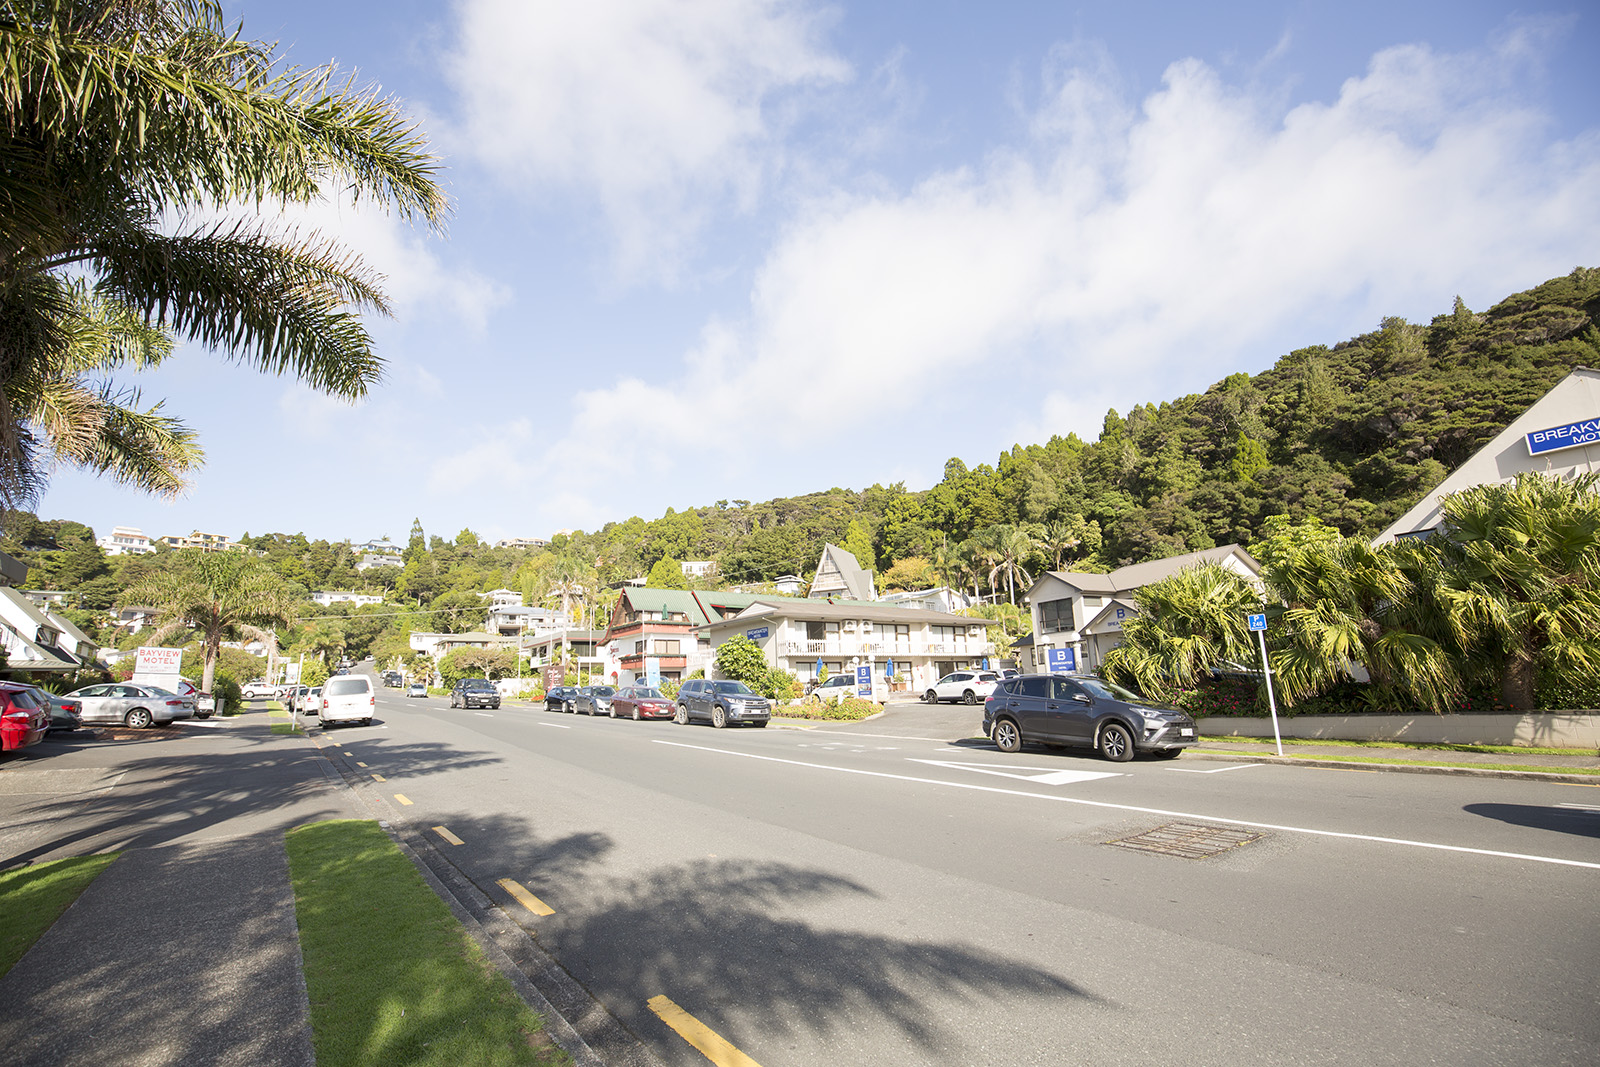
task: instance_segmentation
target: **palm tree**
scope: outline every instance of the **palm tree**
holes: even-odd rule
[[[1130,684],[1148,695],[1170,697],[1176,689],[1193,688],[1207,671],[1222,661],[1239,661],[1250,656],[1251,642],[1246,616],[1260,610],[1260,591],[1238,573],[1217,564],[1204,564],[1184,569],[1167,578],[1139,589],[1134,595],[1140,613],[1123,621],[1123,642],[1106,654],[1103,667],[1107,676]]]
[[[1007,585],[1010,604],[1015,605],[1015,587],[1018,577],[1025,583],[1032,583],[1031,574],[1022,563],[1038,549],[1038,543],[1022,529],[1013,525],[998,525],[985,532],[990,564],[989,579],[992,588],[998,589],[997,578],[1003,576]]]
[[[1441,555],[1443,596],[1458,634],[1489,657],[1489,673],[1498,682],[1503,701],[1522,711],[1534,707],[1536,671],[1542,665],[1590,675],[1600,668],[1600,644],[1594,636],[1594,620],[1600,612],[1600,496],[1596,496],[1597,475],[1585,475],[1566,483],[1540,474],[1523,474],[1510,484],[1480,486],[1449,495],[1441,504],[1442,532],[1432,540]]]
[[[200,456],[183,425],[107,378],[113,372],[153,365],[167,353],[172,337],[193,341],[269,373],[291,373],[314,388],[347,399],[364,395],[383,370],[358,313],[388,310],[376,276],[355,257],[329,240],[245,221],[215,221],[217,206],[249,209],[311,203],[331,188],[439,226],[447,209],[425,141],[393,100],[336,78],[332,66],[305,70],[282,65],[269,46],[228,30],[219,0],[0,0],[0,128],[5,164],[0,170],[0,502],[12,507],[33,500],[43,487],[45,454],[153,492],[173,493]]]
[[[298,605],[280,578],[262,561],[238,551],[212,552],[190,549],[181,551],[176,565],[130,588],[124,596],[125,603],[148,604],[155,610],[155,630],[151,639],[157,643],[186,630],[194,630],[200,639],[204,665],[202,691],[211,692],[221,642],[228,639],[273,641],[271,628],[291,623]]]

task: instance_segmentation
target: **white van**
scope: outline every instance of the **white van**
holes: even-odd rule
[[[375,705],[375,697],[370,677],[366,675],[342,675],[327,679],[321,688],[319,710],[324,728],[337,723],[359,721],[370,726]]]

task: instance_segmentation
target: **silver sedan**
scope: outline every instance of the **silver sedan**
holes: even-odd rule
[[[133,728],[141,728],[193,717],[195,711],[193,700],[156,686],[127,683],[109,683],[89,686],[69,694],[69,698],[80,701],[82,706],[80,716],[83,722],[121,723]]]

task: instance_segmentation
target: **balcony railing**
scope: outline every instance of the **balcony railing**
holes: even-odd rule
[[[989,643],[981,638],[958,639],[953,641],[900,640],[871,637],[865,638],[844,636],[838,639],[781,642],[780,654],[786,656],[857,656],[861,655],[892,656],[980,655],[988,651]]]

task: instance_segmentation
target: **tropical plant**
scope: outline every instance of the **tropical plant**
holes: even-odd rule
[[[271,628],[292,622],[298,603],[288,594],[282,581],[259,560],[240,552],[208,552],[197,549],[185,549],[177,566],[154,575],[128,591],[124,603],[149,605],[155,612],[154,630],[147,643],[159,643],[185,630],[193,630],[202,650],[204,666],[202,691],[211,691],[219,651],[224,640],[256,640],[276,642]]]
[[[990,564],[989,579],[991,588],[998,591],[998,579],[1004,577],[1011,605],[1016,604],[1016,585],[1019,580],[1026,586],[1033,578],[1023,563],[1038,549],[1038,544],[1025,530],[1013,525],[998,525],[987,529],[983,538],[987,558]]]
[[[1597,476],[1587,474],[1567,483],[1539,474],[1523,474],[1510,484],[1486,485],[1451,494],[1441,502],[1442,531],[1433,540],[1442,562],[1443,598],[1449,608],[1448,615],[1462,642],[1476,647],[1508,706],[1526,711],[1534,708],[1535,684],[1540,666],[1581,678],[1593,679],[1600,670],[1600,644],[1593,623],[1600,611],[1600,496],[1596,495]]]
[[[718,645],[714,658],[714,665],[717,672],[725,678],[743,682],[753,689],[764,689],[770,668],[765,655],[759,644],[740,633]]]
[[[1177,691],[1194,688],[1206,673],[1223,661],[1239,662],[1250,655],[1251,641],[1247,615],[1261,611],[1261,592],[1241,574],[1213,562],[1190,567],[1133,593],[1139,613],[1123,621],[1123,643],[1108,652],[1101,668],[1106,676],[1154,697],[1171,700]]]
[[[354,256],[327,239],[237,218],[238,213],[317,201],[328,188],[439,225],[447,207],[423,138],[388,97],[335,78],[334,68],[298,69],[281,64],[272,47],[228,30],[219,0],[0,0],[0,129],[6,164],[0,172],[0,502],[34,499],[45,485],[44,454],[149,491],[174,494],[200,456],[191,432],[106,376],[155,365],[170,351],[171,337],[192,341],[270,373],[292,373],[313,388],[347,399],[363,395],[382,371],[358,312],[388,309],[376,277]]]

